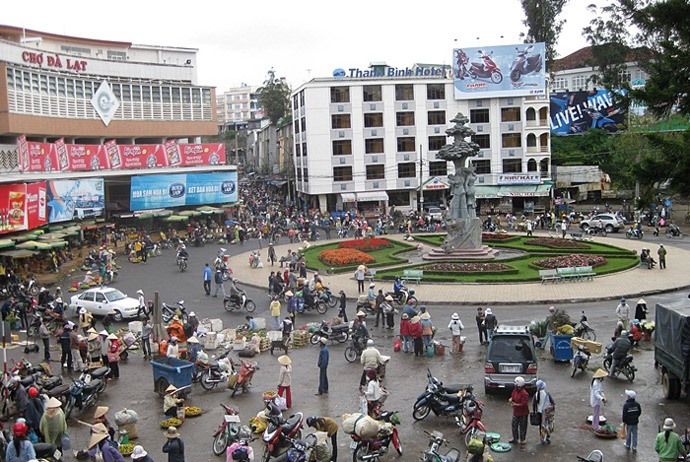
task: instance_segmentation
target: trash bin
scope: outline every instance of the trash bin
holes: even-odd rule
[[[555,334],[551,336],[551,352],[555,361],[570,361],[573,357],[573,350],[571,346],[571,340],[573,336],[571,335]]]

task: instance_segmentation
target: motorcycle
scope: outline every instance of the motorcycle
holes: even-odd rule
[[[310,338],[310,343],[314,345],[318,344],[321,338],[325,338],[329,340],[333,340],[339,343],[345,343],[349,338],[349,325],[345,323],[337,325],[331,325],[324,320],[321,324],[319,330],[315,331]]]
[[[39,288],[36,282],[35,278],[32,274],[28,280],[26,282],[26,293],[32,296],[37,296],[39,292]]]
[[[626,231],[626,237],[629,239],[634,237],[640,239],[644,238],[644,232],[641,230],[636,229],[638,228],[630,228],[630,229]]]
[[[577,350],[574,356],[572,361],[573,365],[571,375],[571,377],[574,377],[578,369],[580,369],[585,372],[591,355],[590,351],[583,345],[578,345]]]
[[[589,117],[584,117],[581,119],[572,123],[570,129],[571,133],[583,133],[590,129],[602,129],[612,133],[618,131],[618,127],[615,121],[609,117],[617,114],[617,110],[612,111],[607,114],[606,115],[599,111],[591,108],[583,107],[582,112]]]
[[[174,316],[178,316],[183,323],[186,323],[188,319],[188,314],[184,305],[184,299],[177,302],[177,307],[163,303],[162,304],[161,314],[162,318],[165,323],[169,323]]]
[[[87,383],[83,380],[79,379],[74,379],[69,391],[70,395],[64,410],[65,418],[69,419],[75,408],[82,410],[92,407],[96,404],[100,394],[98,390],[101,388],[102,384],[100,379],[94,379]]]
[[[287,452],[286,462],[306,462],[314,460],[314,453],[317,441],[316,435],[312,433],[308,435],[303,439],[289,439],[292,446]]]
[[[99,388],[97,390],[99,394],[104,392],[106,388],[107,384],[107,376],[110,372],[110,368],[106,366],[101,366],[83,371],[79,378],[79,379],[84,381],[85,383],[89,383],[96,379],[101,381]]]
[[[262,435],[262,439],[265,444],[261,462],[267,462],[272,458],[276,458],[286,453],[291,447],[290,439],[301,439],[302,434],[301,429],[304,422],[304,417],[303,413],[299,412],[294,415],[290,416],[287,420],[283,418],[279,410],[276,415],[269,415],[267,419],[268,421],[267,426]]]
[[[581,462],[603,462],[604,458],[603,453],[599,450],[592,450],[589,455],[585,458],[578,456],[576,456],[578,461]]]
[[[213,442],[212,446],[214,454],[217,456],[222,455],[226,450],[228,446],[241,439],[248,439],[251,435],[251,431],[248,427],[240,425],[240,419],[238,411],[231,407],[225,405],[221,403],[221,405],[224,409],[225,413],[223,417],[223,421],[213,435]]]
[[[634,382],[636,368],[633,364],[633,355],[628,354],[625,359],[618,364],[612,375],[615,377],[622,373],[630,382]],[[606,352],[603,364],[604,369],[609,372],[612,365],[613,357],[612,355],[613,351],[613,344],[609,344],[606,348]]]
[[[338,303],[338,299],[332,293],[329,288],[325,287],[322,290],[318,291],[318,299],[326,303],[328,307],[332,308],[336,307]]]
[[[407,287],[403,285],[403,286],[398,294],[394,292],[389,292],[386,294],[391,296],[398,305],[406,305],[409,300],[413,301],[412,306],[416,308],[418,304],[418,300],[415,295],[415,290]]]
[[[386,411],[377,416],[376,419],[378,421],[393,424],[388,426],[382,426],[378,433],[375,437],[367,438],[360,437],[354,433],[350,435],[352,440],[350,447],[354,450],[353,457],[353,462],[365,461],[376,462],[387,453],[388,448],[392,442],[399,456],[403,456],[403,449],[402,444],[399,438],[399,434],[396,426],[400,423],[400,420],[397,411]]]
[[[180,272],[184,272],[187,269],[188,265],[188,256],[179,254],[178,252],[176,263],[180,271]]]
[[[254,269],[258,268],[261,264],[261,268],[263,266],[261,260],[260,252],[258,251],[251,251],[251,252],[248,259],[250,267]]]
[[[34,337],[38,335],[41,321],[46,325],[46,327],[51,334],[56,332],[63,325],[62,321],[45,312],[45,308],[41,309],[43,307],[37,307],[32,316],[27,331],[27,335],[30,337]]]
[[[297,311],[300,315],[306,311],[310,311],[315,310],[320,314],[325,314],[328,308],[327,304],[313,296],[311,298],[309,302],[302,296],[303,292],[300,291],[296,293],[297,299]]]
[[[517,55],[511,66],[510,77],[513,82],[516,82],[520,80],[522,75],[526,75],[535,72],[540,72],[542,68],[542,64],[541,53],[533,56],[528,56],[533,49],[533,45],[529,45],[522,51],[516,47]]]
[[[147,247],[148,256],[151,257],[161,256],[162,254],[162,250],[160,245],[154,242],[153,246]]]
[[[672,223],[668,226],[667,232],[666,234],[667,238],[672,238],[677,237],[681,239],[683,238],[683,234],[679,227]]]
[[[444,454],[439,454],[440,447],[450,442],[445,439],[443,433],[437,431],[429,432],[425,430],[424,432],[430,437],[429,447],[422,453],[421,462],[460,462],[462,456],[459,450],[455,448],[452,448]]]
[[[500,84],[504,78],[500,69],[492,59],[493,51],[487,54],[481,50],[477,50],[483,62],[482,63],[472,62],[469,70],[469,74],[472,79],[482,78],[483,79],[489,78],[493,84]]]
[[[460,392],[459,394],[463,403],[461,416],[456,416],[455,419],[457,424],[460,429],[460,433],[465,435],[465,443],[467,447],[471,441],[478,432],[486,433],[485,427],[481,420],[484,404],[473,395],[473,389],[470,385],[466,390]]]
[[[108,285],[114,282],[115,277],[119,274],[117,270],[115,270],[112,266],[108,265],[107,267],[106,265],[105,273],[102,279],[102,284],[100,285]]]
[[[251,382],[254,374],[258,367],[256,364],[246,360],[241,360],[240,364],[239,373],[233,373],[234,384],[230,389],[232,390],[231,397],[234,397],[238,391],[242,390],[245,394],[251,386]],[[233,366],[238,366],[234,363]],[[236,370],[236,367],[232,368]]]
[[[376,312],[374,305],[368,301],[368,296],[365,294],[363,294],[358,297],[355,312],[362,311],[368,315],[370,314],[375,316]]]
[[[457,414],[462,409],[463,403],[457,393],[465,389],[472,389],[469,386],[455,385],[444,387],[442,382],[433,376],[428,368],[427,375],[428,382],[425,391],[418,396],[413,408],[413,418],[416,420],[423,420],[432,412],[437,416],[449,416]]]
[[[590,327],[586,316],[584,311],[582,311],[580,321],[574,325],[574,336],[582,338],[586,340],[592,341],[596,341],[596,334],[595,330]]]
[[[216,358],[217,362],[209,364],[205,369],[198,374],[198,380],[205,390],[212,390],[220,383],[227,383],[228,379],[233,373],[233,365],[230,359],[226,358],[231,350],[226,350],[225,352]]]
[[[344,354],[347,362],[351,363],[355,362],[357,358],[361,356],[361,354],[365,347],[367,339],[361,339],[358,341],[352,338],[351,345],[346,348]]]
[[[239,296],[239,300],[235,297],[229,295],[225,296],[223,301],[224,309],[229,312],[235,310],[239,310],[244,308],[250,313],[255,311],[256,306],[253,300],[247,297],[246,292],[242,291]]]

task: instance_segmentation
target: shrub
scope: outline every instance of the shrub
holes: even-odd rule
[[[444,262],[442,263],[436,263],[424,266],[419,269],[431,271],[456,272],[476,272],[491,271],[491,272],[512,270],[513,268],[502,263],[481,263],[477,262],[461,263]]]
[[[357,249],[345,248],[339,248],[333,249],[324,250],[319,253],[319,260],[329,266],[337,267],[340,266],[347,266],[372,263],[376,260],[371,256]]]
[[[348,249],[355,249],[364,252],[371,252],[381,250],[381,249],[391,247],[393,244],[386,239],[384,239],[367,237],[362,239],[358,239],[340,242],[338,245],[339,248]]]
[[[539,260],[533,262],[533,264],[542,268],[551,269],[569,267],[573,267],[590,266],[594,267],[601,266],[607,263],[606,258],[596,255],[590,255],[574,254],[572,255],[567,255],[551,257]]]
[[[497,240],[495,241],[510,239],[514,238],[516,236],[505,233],[482,233],[482,239],[485,240]]]
[[[588,249],[592,247],[584,243],[571,240],[552,238],[534,238],[525,240],[524,243],[528,245],[536,245],[551,248],[557,248],[561,249],[565,248],[570,249]]]

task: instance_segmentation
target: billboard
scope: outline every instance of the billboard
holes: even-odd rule
[[[610,91],[593,89],[586,91],[578,91],[554,93],[550,94],[550,122],[551,132],[558,135],[575,134],[583,133],[590,129],[596,128],[605,130],[609,132],[616,132],[625,128],[627,113],[624,108],[618,105]]]
[[[100,178],[87,178],[89,179],[47,181],[47,195],[48,221],[52,223],[99,216],[103,215],[105,206],[104,189],[104,180]]]
[[[46,224],[46,182],[42,181],[28,184],[23,183],[17,184],[8,184],[0,185],[0,234],[4,234],[17,231],[32,229]]]
[[[45,181],[26,184],[27,229],[33,229],[47,224],[47,187]]]
[[[134,211],[154,209],[177,206],[215,204],[233,202],[238,201],[237,184],[237,172],[224,172],[220,173],[208,173],[132,176],[131,183],[130,210]]]
[[[473,47],[453,49],[453,59],[454,89],[455,99],[467,99],[501,97],[511,97],[546,94],[545,43],[539,42],[528,44],[492,46],[488,47]]]

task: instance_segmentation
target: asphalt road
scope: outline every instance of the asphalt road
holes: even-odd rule
[[[625,453],[621,440],[600,440],[583,427],[586,417],[592,413],[589,404],[589,385],[594,368],[601,363],[602,357],[593,356],[587,374],[581,373],[570,379],[570,363],[555,363],[545,351],[539,351],[539,377],[546,381],[557,403],[556,429],[550,446],[540,446],[536,427],[528,428],[528,445],[505,454],[494,454],[495,460],[575,460],[575,454],[585,456],[593,449],[601,449],[609,460],[654,460],[653,440],[664,418],[670,416],[682,427],[690,425],[687,401],[668,402],[663,398],[658,376],[654,368],[651,347],[647,342],[634,356],[639,373],[633,385],[620,380],[605,380],[604,388],[609,400],[604,413],[615,425],[619,424],[625,389],[634,388],[644,409],[639,432],[639,451],[636,456]],[[457,311],[466,327],[467,343],[462,355],[431,358],[418,358],[391,351],[395,332],[370,328],[380,352],[392,356],[385,382],[391,393],[385,408],[400,411],[402,423],[400,431],[405,453],[399,460],[417,460],[428,441],[422,430],[438,429],[444,433],[454,447],[464,450],[464,444],[453,421],[431,416],[422,422],[414,422],[411,413],[414,400],[425,388],[427,367],[445,383],[473,383],[480,399],[486,403],[483,421],[489,430],[501,433],[503,442],[510,439],[510,407],[505,396],[484,396],[482,383],[485,347],[480,346],[472,320],[476,307],[430,306],[429,310],[439,329],[438,338],[448,345],[451,339],[446,327],[452,312]],[[226,313],[219,298],[205,297],[202,288],[202,270],[205,262],[212,262],[218,247],[190,248],[190,269],[183,274],[178,271],[174,261],[174,250],[165,251],[161,257],[150,259],[148,264],[130,264],[120,256],[123,267],[114,286],[133,296],[140,287],[150,299],[157,290],[162,301],[171,302],[184,298],[188,310],[194,310],[200,318],[221,318],[225,327],[233,327],[244,322],[245,312]],[[357,363],[348,365],[343,355],[345,345],[332,345],[329,371],[330,395],[314,396],[318,382],[317,347],[306,347],[293,350],[293,412],[334,417],[339,421],[342,414],[358,409],[358,383],[362,367]],[[208,392],[195,384],[188,404],[201,407],[205,412],[202,416],[187,420],[181,427],[188,461],[220,460],[211,451],[212,433],[222,421],[221,402],[237,407],[245,423],[262,408],[261,394],[265,390],[275,390],[279,367],[275,358],[266,352],[256,358],[260,369],[255,373],[252,392],[232,398],[221,388]],[[139,413],[139,440],[155,461],[166,460],[160,449],[165,441],[158,423],[163,420],[162,401],[154,392],[151,366],[138,355],[132,355],[121,367],[121,379],[110,383],[100,402],[111,407],[111,412],[127,407]],[[613,294],[610,302],[559,306],[575,317],[584,308],[600,340],[611,335],[615,324],[614,310],[620,294]],[[492,306],[501,324],[522,325],[545,316],[547,306]],[[258,304],[254,317],[266,316],[269,302],[265,289],[248,288],[249,295]],[[88,429],[74,420],[69,423],[74,448],[84,447],[88,438]],[[339,461],[350,460],[349,436],[342,433],[339,437]],[[656,302],[687,297],[685,293],[648,297],[647,302],[652,309]],[[253,247],[254,242],[241,246],[226,246],[231,254],[245,252]],[[321,317],[315,313],[298,318],[298,324],[321,321]],[[89,421],[93,411],[89,409],[77,418]],[[231,260],[231,267],[249,263],[238,258]],[[251,443],[257,453],[261,455],[261,441]],[[263,287],[268,281],[245,281]],[[10,357],[18,357],[19,350],[10,350]],[[383,460],[396,460],[397,455],[389,454]],[[37,362],[41,356],[33,354],[28,358]]]

